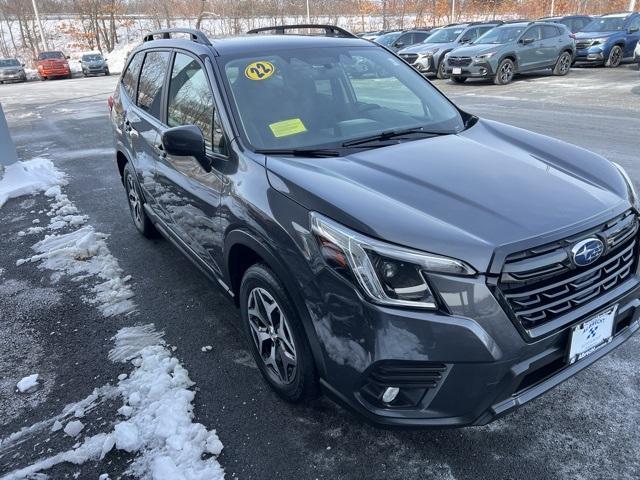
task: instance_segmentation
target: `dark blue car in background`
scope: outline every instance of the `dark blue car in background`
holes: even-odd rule
[[[604,15],[595,19],[579,32],[575,34],[576,40],[576,63],[603,64],[608,67],[617,67],[625,60],[633,60],[634,49],[640,38],[640,13],[634,12]]]

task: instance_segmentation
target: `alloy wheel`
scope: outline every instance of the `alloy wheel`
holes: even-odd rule
[[[617,67],[620,63],[622,56],[622,51],[620,47],[616,46],[612,50],[610,54],[609,61],[609,66],[613,67]]]
[[[143,223],[142,218],[142,205],[132,176],[128,174],[126,179],[127,185],[127,195],[131,212],[133,219],[137,226],[142,227]]]
[[[571,62],[571,59],[569,55],[565,53],[566,54],[563,54],[560,60],[560,66],[559,70],[561,74],[564,74],[569,70]]]
[[[507,62],[505,62],[500,69],[500,78],[502,82],[503,83],[507,83],[512,79],[513,75],[513,68],[511,63]]]
[[[277,383],[284,385],[291,384],[295,378],[297,366],[296,348],[291,328],[281,307],[268,291],[256,286],[248,295],[247,311],[251,335],[253,339],[258,352],[271,379]]]

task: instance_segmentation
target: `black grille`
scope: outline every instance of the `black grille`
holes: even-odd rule
[[[400,54],[400,57],[410,64],[414,64],[418,57],[418,54],[406,53],[408,54]]]
[[[369,380],[373,383],[385,386],[408,387],[416,387],[435,388],[441,380],[447,369],[446,364],[427,362],[382,362],[375,364],[369,373]]]
[[[629,211],[605,224],[582,234],[540,247],[508,256],[502,271],[498,287],[510,310],[510,314],[527,330],[535,328],[557,319],[577,308],[593,300],[618,286],[633,274],[636,266],[638,221],[635,215]],[[604,254],[594,263],[584,267],[578,267],[573,264],[570,257],[570,250],[578,241],[595,236],[602,240],[605,246]]]
[[[472,61],[473,60],[469,57],[453,57],[449,56],[447,61],[449,66],[454,67],[465,67],[470,65]]]

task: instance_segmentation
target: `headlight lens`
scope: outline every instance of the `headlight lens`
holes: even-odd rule
[[[440,49],[436,48],[435,48],[422,52],[419,53],[419,56],[432,56]]]
[[[606,43],[607,42],[607,38],[597,38],[592,40],[592,46],[594,46]]]
[[[497,52],[489,52],[484,54],[475,56],[473,58],[474,62],[479,63],[484,61],[492,57]]]
[[[388,305],[436,309],[435,297],[428,284],[425,273],[429,271],[457,275],[476,275],[475,270],[464,262],[449,258],[425,253],[381,242],[351,230],[313,211],[310,216],[312,230],[318,239],[322,255],[327,264],[343,275],[352,275],[369,298],[376,303]]]
[[[618,170],[625,180],[627,184],[632,204],[636,204],[638,200],[638,196],[634,185],[631,179],[624,168],[620,165],[618,163],[612,162],[613,164]]]

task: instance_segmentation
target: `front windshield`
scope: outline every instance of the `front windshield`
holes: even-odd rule
[[[227,87],[235,103],[236,111],[249,143],[256,149],[283,149],[338,148],[346,141],[379,134],[391,130],[422,127],[426,130],[444,133],[455,133],[463,129],[463,121],[459,112],[449,101],[403,61],[383,49],[367,47],[345,48],[326,47],[276,51],[268,55],[218,57],[226,78]]]
[[[503,44],[515,41],[522,33],[526,27],[524,26],[504,26],[502,27],[498,27],[488,31],[472,43],[476,44]]]
[[[466,28],[443,28],[428,37],[423,43],[450,43],[455,41]]]
[[[15,59],[0,59],[0,67],[9,67],[20,66],[19,62]]]
[[[53,51],[55,52],[43,52],[38,55],[38,60],[57,59],[64,59],[65,57],[63,53],[58,51],[59,52]]]
[[[595,19],[584,27],[581,31],[586,32],[600,32],[619,31],[623,29],[624,25],[624,18],[620,17],[608,17],[604,18],[599,18]]]
[[[84,62],[91,61],[98,61],[102,60],[102,56],[99,54],[88,54],[82,56],[82,61],[86,61]]]
[[[375,41],[380,44],[385,46],[389,46],[403,33],[401,32],[391,32],[393,33],[388,33],[381,36],[376,39]]]

